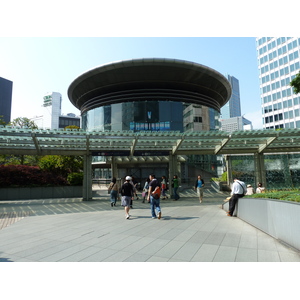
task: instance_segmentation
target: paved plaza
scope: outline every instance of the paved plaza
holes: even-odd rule
[[[101,191],[100,196],[92,201],[83,201],[79,199],[58,199],[0,202],[0,262],[300,262],[300,253],[236,217],[228,217],[221,207],[226,195],[206,189],[203,204],[198,203],[196,195],[192,190],[182,191],[180,200],[161,200],[162,216],[160,220],[151,218],[149,204],[138,200],[134,201],[130,219],[126,221],[124,210],[118,202],[116,207],[111,207],[106,191]]]

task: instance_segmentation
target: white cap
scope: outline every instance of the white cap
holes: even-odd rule
[[[129,176],[126,176],[125,180],[127,181],[128,180],[129,181],[133,179]]]

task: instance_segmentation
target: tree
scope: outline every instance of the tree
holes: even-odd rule
[[[35,124],[36,123],[28,118],[24,117],[18,117],[9,123],[9,125],[18,127],[22,128],[37,129],[38,129],[38,126]],[[20,164],[23,165],[25,162],[25,155],[15,155],[15,159],[16,158],[20,160]],[[37,161],[37,158],[34,158],[34,160],[31,156],[30,160]]]
[[[38,126],[35,124],[36,123],[28,118],[24,117],[19,117],[10,122],[10,125],[13,126],[24,128],[34,129],[38,129]]]
[[[6,121],[5,123],[3,115],[0,115],[0,125],[6,125]]]
[[[290,82],[290,86],[292,86],[294,90],[295,95],[296,94],[300,93],[300,72],[299,72],[294,79]]]
[[[83,168],[83,158],[80,156],[73,156],[51,155],[46,155],[41,158],[39,162],[39,166],[41,169],[49,171],[55,174],[58,174],[67,177],[69,173],[80,172]]]

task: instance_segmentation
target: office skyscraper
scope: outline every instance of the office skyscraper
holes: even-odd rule
[[[61,129],[71,125],[76,125],[74,126],[80,127],[80,118],[74,114],[70,113],[63,115],[61,112],[62,97],[60,93],[56,92],[51,92],[46,94],[43,98],[43,115],[31,118],[39,128],[50,129]]]
[[[267,129],[288,128],[300,128],[300,96],[293,93],[293,88],[289,85],[292,80],[300,70],[300,38],[284,37],[257,37],[256,41],[259,75],[261,100],[262,106],[263,128]]]
[[[230,99],[221,109],[221,118],[223,119],[227,119],[241,116],[240,96],[239,85],[239,80],[233,76],[227,75],[227,78],[231,85],[232,89],[232,94]]]
[[[11,108],[12,96],[12,92],[13,82],[8,80],[1,77],[0,78],[0,116],[3,116],[3,121],[4,119],[5,123],[9,123],[11,120]]]

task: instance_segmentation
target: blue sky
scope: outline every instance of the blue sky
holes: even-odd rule
[[[72,81],[78,76],[88,70],[109,62],[138,58],[145,58],[152,57],[181,59],[191,61],[211,67],[224,75],[229,74],[236,77],[240,84],[241,108],[246,117],[253,121],[255,127],[261,127],[259,85],[255,41],[255,37],[128,37],[111,38],[107,37],[59,37],[55,38],[47,37],[1,37],[0,42],[0,76],[13,81],[12,119],[19,117],[30,117],[41,114],[41,107],[44,94],[50,91],[60,92],[63,98],[62,107],[62,112],[67,113],[71,112],[79,114],[78,110],[71,104],[67,96],[67,90]]]
[[[76,77],[90,69],[110,62],[129,59],[154,57],[182,59],[205,65],[225,74],[229,74],[239,79],[242,114],[253,122],[254,128],[261,128],[261,107],[255,43],[255,36],[296,36],[298,32],[298,10],[290,10],[284,15],[290,22],[283,22],[282,7],[273,5],[271,1],[254,1],[242,7],[240,1],[235,0],[206,2],[193,0],[180,1],[162,0],[143,1],[131,0],[123,1],[119,0],[109,1],[87,0],[80,2],[59,1],[55,0],[46,3],[38,0],[12,0],[1,4],[0,33],[0,76],[13,81],[12,118],[21,117],[30,117],[41,114],[41,107],[44,94],[50,91],[60,92],[63,98],[62,110],[64,114],[71,112],[79,114],[78,110],[68,101],[67,90],[70,84]],[[281,16],[281,23],[273,16]],[[290,6],[298,2],[289,0]]]

